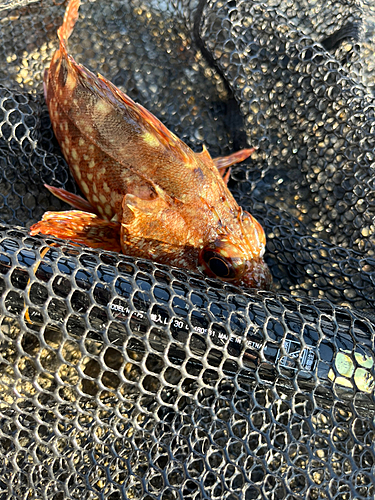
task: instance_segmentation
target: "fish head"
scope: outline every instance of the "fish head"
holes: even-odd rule
[[[217,233],[217,237],[209,242],[200,250],[198,259],[199,263],[199,269],[210,277],[217,278],[245,288],[253,288],[266,290],[270,288],[272,283],[272,277],[267,265],[263,259],[266,241],[264,230],[257,220],[249,213],[239,208],[237,219],[238,231],[230,230],[226,227],[220,229]]]

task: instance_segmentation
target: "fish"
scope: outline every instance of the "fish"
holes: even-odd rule
[[[120,252],[124,254],[194,271],[200,271],[206,275],[245,288],[269,289],[272,283],[271,273],[263,258],[267,239],[261,224],[249,213],[239,206],[227,186],[231,166],[249,157],[255,148],[244,149],[225,157],[212,159],[206,147],[197,154],[140,104],[135,102],[101,74],[95,74],[74,60],[68,51],[67,42],[78,19],[80,0],[70,0],[61,26],[58,30],[59,45],[44,76],[44,92],[54,133],[75,180],[85,198],[56,187],[45,185],[53,194],[70,204],[75,210],[45,213],[42,220],[30,227],[31,235],[41,234],[50,235],[95,248]]]

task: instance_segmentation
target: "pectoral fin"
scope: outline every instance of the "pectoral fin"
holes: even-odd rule
[[[89,246],[93,248],[99,248],[112,251],[121,252],[120,239],[120,229],[121,225],[117,222],[111,222],[103,220],[96,215],[82,211],[67,211],[63,212],[46,212],[41,221],[33,225],[30,229],[30,234],[33,235],[40,233],[53,236]]]
[[[213,161],[215,165],[218,169],[220,173],[221,173],[231,166],[241,162],[248,158],[256,149],[254,148],[250,148],[248,149],[243,149],[232,154],[227,156],[214,158]]]
[[[195,153],[207,166],[211,168],[211,165],[215,165],[217,168],[226,185],[228,183],[230,175],[230,167],[247,159],[255,150],[255,148],[250,148],[241,150],[227,156],[219,157],[212,159],[209,153],[203,144],[203,149],[201,153]]]

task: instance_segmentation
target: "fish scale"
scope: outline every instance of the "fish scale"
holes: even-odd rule
[[[60,214],[46,213],[42,220],[31,228],[31,234],[44,233],[111,250],[118,249],[127,254],[194,270],[199,269],[209,276],[222,279],[244,287],[269,289],[272,281],[270,273],[263,259],[265,248],[265,234],[260,224],[251,215],[240,208],[227,187],[228,173],[223,179],[222,174],[228,167],[250,156],[254,149],[246,149],[223,158],[212,159],[204,146],[201,153],[196,153],[164,126],[154,115],[132,100],[103,76],[94,74],[74,60],[67,50],[66,43],[78,18],[79,0],[71,0],[67,8],[62,26],[58,30],[60,45],[54,55],[44,81],[46,99],[54,132],[75,179],[88,201],[57,188],[50,188],[53,193],[80,210]]]

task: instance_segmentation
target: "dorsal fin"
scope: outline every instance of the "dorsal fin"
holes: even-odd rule
[[[213,160],[205,145],[203,143],[202,150],[200,153],[196,153],[196,154],[202,161],[204,164],[212,166],[213,164]]]
[[[103,90],[107,92],[110,91],[116,99],[123,103],[127,107],[131,109],[138,118],[139,123],[146,123],[152,130],[156,138],[166,147],[174,150],[175,154],[179,155],[183,162],[189,164],[193,162],[195,154],[187,145],[174,134],[157,118],[149,111],[141,105],[135,102],[106,78],[100,74],[98,74],[98,78],[104,86]]]

